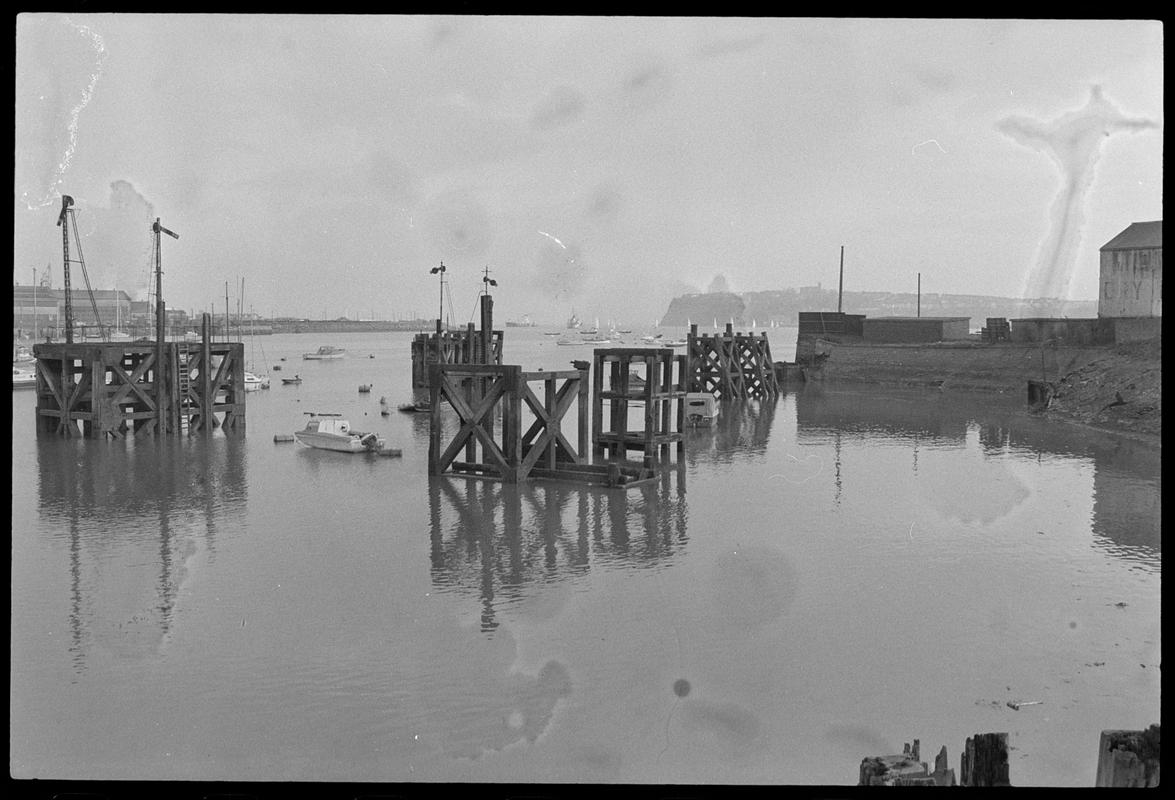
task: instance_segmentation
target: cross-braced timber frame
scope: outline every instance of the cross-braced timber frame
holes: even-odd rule
[[[719,399],[742,399],[754,397],[775,397],[778,393],[778,381],[774,368],[767,333],[753,334],[734,333],[732,324],[728,323],[724,333],[711,335],[697,335],[697,325],[691,325],[687,340],[687,391],[711,393]]]
[[[436,475],[451,473],[497,479],[512,483],[531,477],[554,477],[562,468],[583,463],[587,449],[587,370],[523,372],[517,365],[452,365],[434,364],[429,367],[430,419],[429,474]],[[446,445],[442,440],[442,400],[457,413],[459,429]],[[574,405],[578,411],[577,447],[561,432],[563,419]],[[532,423],[523,431],[523,405],[534,418]],[[542,400],[530,386],[535,382],[543,383]],[[501,419],[500,429],[495,429],[495,419]],[[465,461],[456,460],[464,449]]]
[[[206,339],[197,343],[169,342],[158,348],[155,342],[123,343],[44,343],[35,345],[37,385],[36,433],[92,438],[182,434],[221,428],[227,433],[245,433],[245,402],[243,345],[239,343],[210,343]]]

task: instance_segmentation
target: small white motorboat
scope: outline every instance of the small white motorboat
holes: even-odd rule
[[[386,448],[386,440],[377,433],[352,430],[349,422],[337,414],[310,412],[305,412],[310,417],[304,429],[294,433],[295,440],[307,447],[352,453],[367,452],[378,452]]]
[[[244,383],[246,391],[253,391],[261,389],[270,389],[270,379],[268,375],[259,375],[249,371],[244,371]]]
[[[718,415],[719,411],[716,399],[712,394],[703,392],[686,393],[684,400],[685,404],[685,422],[692,427],[700,427],[711,426]]]
[[[34,371],[15,366],[13,366],[13,388],[32,388],[36,386],[36,375]]]

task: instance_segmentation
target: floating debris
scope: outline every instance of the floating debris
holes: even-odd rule
[[[1007,704],[1011,709],[1017,710],[1025,706],[1043,704],[1043,701],[1008,701]]]

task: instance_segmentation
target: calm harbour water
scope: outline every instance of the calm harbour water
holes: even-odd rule
[[[968,735],[1006,730],[1014,785],[1093,786],[1100,730],[1142,728],[1160,720],[1161,449],[1025,415],[1020,398],[808,385],[770,402],[724,405],[716,427],[687,432],[685,461],[648,487],[612,491],[538,480],[517,485],[427,475],[428,415],[379,414],[381,395],[393,405],[410,400],[409,333],[257,337],[245,350],[277,385],[248,396],[247,436],[136,442],[35,438],[33,392],[13,392],[11,772],[15,778],[73,779],[854,784],[862,757],[895,753],[917,737],[928,761],[946,744],[952,768]],[[305,411],[340,412],[357,428],[381,430],[402,459],[330,453],[272,440],[302,427]],[[592,350],[557,346],[538,329],[506,329],[506,363],[560,370]],[[343,362],[303,362],[299,355],[329,342],[349,349]],[[795,329],[776,329],[771,338],[776,360],[792,357]],[[297,372],[303,385],[283,387],[278,379]],[[1008,700],[1043,701],[1013,711]]]

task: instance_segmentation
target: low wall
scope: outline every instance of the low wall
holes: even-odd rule
[[[864,318],[862,326],[862,335],[865,341],[873,343],[928,343],[955,340],[966,340],[969,335],[969,317],[879,317],[877,318]]]
[[[1092,345],[1112,345],[1115,340],[1115,326],[1112,320],[1094,318],[1025,318],[1011,320],[1011,342],[1024,344],[1055,340],[1058,344],[1083,346]]]
[[[807,380],[816,380],[914,386],[938,386],[949,389],[1025,392],[1029,380],[1051,382],[1089,363],[1113,354],[1113,347],[1079,347],[1059,345],[1026,345],[1011,343],[863,344],[823,343],[826,356],[820,359],[819,366],[805,368]]]
[[[1104,318],[1113,321],[1115,341],[1119,344],[1152,339],[1161,336],[1162,317],[1130,317],[1128,318]]]

